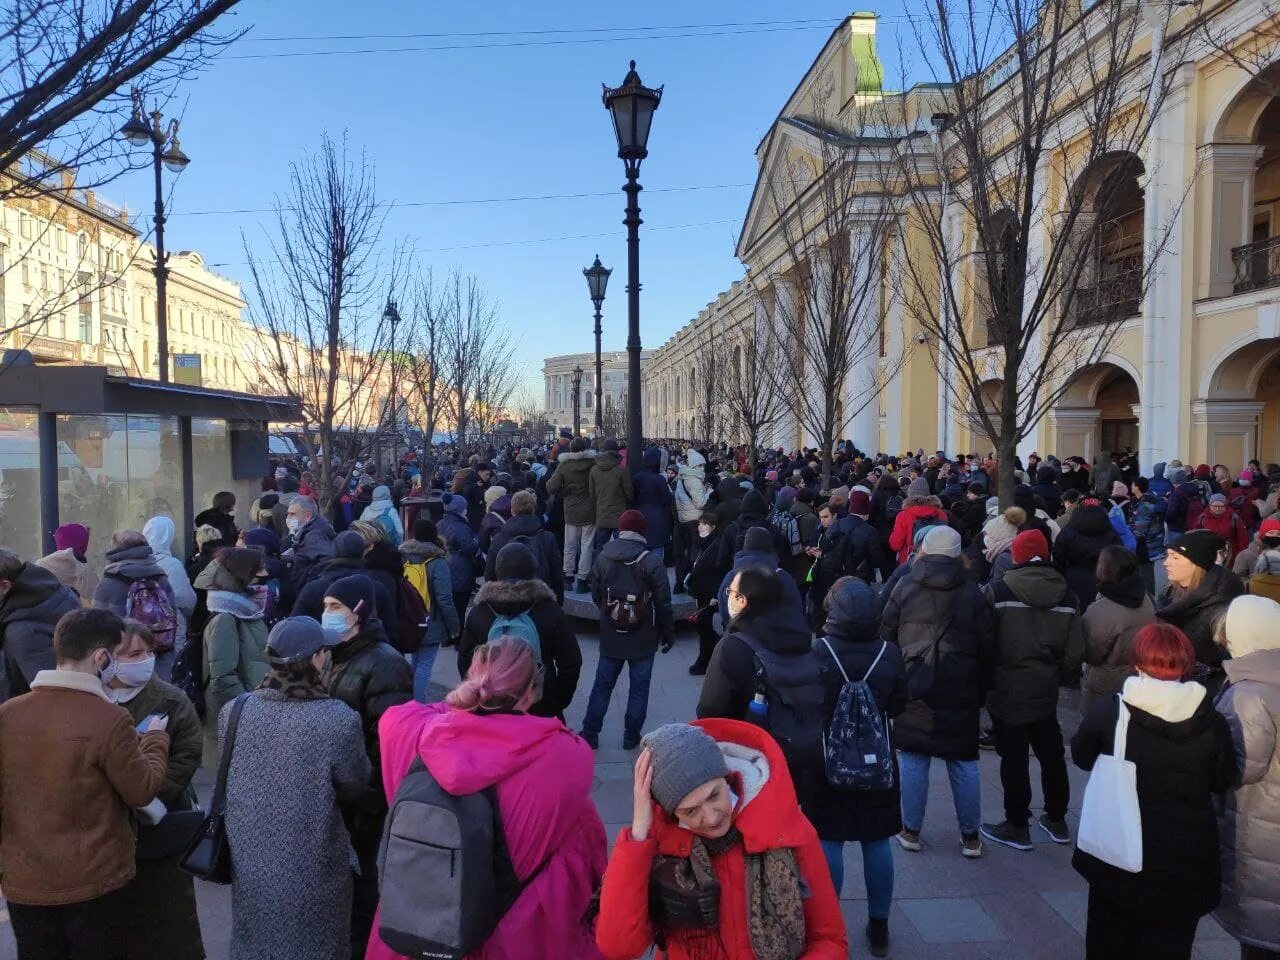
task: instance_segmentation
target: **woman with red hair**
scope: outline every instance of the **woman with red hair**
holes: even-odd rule
[[[1190,641],[1179,628],[1156,622],[1140,629],[1134,638],[1132,662],[1137,675],[1127,678],[1119,696],[1094,701],[1071,742],[1073,762],[1090,771],[1100,753],[1112,754],[1119,709],[1127,710],[1129,720],[1125,758],[1135,764],[1143,847],[1142,870],[1133,874],[1076,849],[1072,865],[1089,883],[1086,959],[1101,960],[1141,957],[1145,960],[1189,960],[1199,919],[1219,904],[1218,828],[1211,796],[1230,787],[1236,772],[1230,731],[1201,684],[1189,680],[1197,660]]]

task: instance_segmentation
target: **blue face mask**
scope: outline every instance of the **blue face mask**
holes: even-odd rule
[[[335,611],[323,612],[320,623],[323,629],[345,637],[351,626],[345,614]]]

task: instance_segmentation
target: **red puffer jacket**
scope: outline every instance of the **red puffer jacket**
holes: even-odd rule
[[[940,501],[937,497],[907,498],[903,508],[896,518],[889,539],[889,548],[896,552],[898,564],[906,563],[912,548],[912,537],[914,526],[917,520],[924,517],[936,518],[941,524],[948,524],[948,514],[942,510]]]
[[[720,887],[720,942],[725,950],[721,960],[753,960],[747,921],[748,911],[744,851],[754,853],[780,848],[792,848],[810,894],[804,905],[807,944],[800,960],[844,960],[848,955],[847,937],[837,898],[815,829],[800,811],[786,763],[776,742],[760,727],[736,720],[710,719],[693,722],[725,747],[733,789],[742,800],[733,821],[744,842],[711,859]],[[655,942],[649,914],[649,876],[657,854],[688,857],[694,837],[655,804],[653,830],[645,841],[632,840],[630,827],[621,830],[603,881],[596,936],[598,947],[608,960],[631,960],[644,954]],[[665,960],[691,960],[687,942],[678,930],[668,933]],[[767,780],[748,783],[741,770],[767,770]]]
[[[1220,516],[1215,516],[1211,508],[1207,508],[1201,513],[1196,528],[1209,530],[1224,539],[1230,547],[1230,557],[1226,560],[1229,568],[1232,559],[1248,546],[1249,534],[1243,520],[1228,506],[1226,512]]]

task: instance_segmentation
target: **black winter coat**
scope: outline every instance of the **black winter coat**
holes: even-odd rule
[[[80,607],[80,600],[70,588],[64,586],[52,572],[34,563],[26,563],[13,583],[11,589],[0,604],[0,640],[3,670],[0,679],[0,702],[30,691],[30,683],[40,670],[52,669],[56,666],[52,642],[53,630],[58,620],[65,614]]]
[[[1098,557],[1105,546],[1122,544],[1104,508],[1091,506],[1078,506],[1073,510],[1067,523],[1052,546],[1053,564],[1065,574],[1068,585],[1082,608],[1087,608],[1097,597],[1096,568]]]
[[[1195,651],[1197,661],[1212,667],[1220,667],[1227,653],[1213,640],[1218,619],[1224,615],[1231,601],[1245,591],[1240,578],[1221,565],[1215,565],[1206,575],[1199,587],[1189,593],[1171,585],[1157,601],[1156,610],[1157,619],[1178,627],[1188,636]]]
[[[1218,827],[1211,795],[1225,791],[1235,778],[1234,748],[1227,723],[1206,695],[1189,719],[1173,723],[1131,705],[1126,758],[1135,764],[1143,838],[1143,870],[1136,875],[1112,866],[1076,849],[1072,865],[1090,884],[1092,890],[1111,903],[1133,911],[1136,916],[1202,916],[1214,908],[1220,900],[1220,869]],[[1117,697],[1107,697],[1093,702],[1071,742],[1071,757],[1079,768],[1091,771],[1099,754],[1112,752],[1118,712]]]
[[[995,614],[997,657],[987,706],[992,717],[1010,725],[1025,725],[1056,714],[1059,686],[1078,678],[1084,651],[1083,625],[1079,609],[1061,573],[1044,563],[1033,563],[1012,567],[999,582],[992,583],[985,589]]]
[[[824,840],[858,841],[884,839],[901,831],[899,780],[895,771],[894,787],[879,791],[841,791],[829,786],[824,776],[816,785],[813,796],[802,810]],[[828,614],[825,637],[814,641],[812,648],[819,661],[824,687],[824,716],[829,719],[833,714],[845,679],[823,640],[830,644],[849,679],[856,681],[863,678],[881,650],[877,603],[873,594],[862,610],[843,602],[843,597],[836,597]],[[900,649],[888,642],[873,672],[866,678],[880,709],[891,719],[903,714],[908,701],[904,666]]]
[[[378,619],[383,620],[383,611],[393,611],[397,608],[384,581],[368,569],[363,558],[345,557],[335,557],[316,566],[299,592],[292,611],[292,616],[305,616],[319,620],[323,612],[324,600],[329,586],[339,579],[354,575],[365,576],[374,586]],[[388,616],[387,624],[395,624],[394,620]]]
[[[857,576],[869,583],[874,581],[875,573],[884,567],[890,553],[884,549],[876,529],[868,522],[856,516],[848,515],[840,518],[836,521],[843,535],[843,554],[844,574]]]
[[[554,534],[545,528],[541,520],[537,516],[522,515],[513,517],[493,535],[487,554],[484,575],[486,581],[496,580],[496,559],[502,547],[511,542],[523,542],[533,551],[541,579],[551,588],[558,602],[563,602],[564,588],[563,562],[559,546]]]
[[[408,661],[387,642],[387,636],[381,622],[375,619],[366,622],[354,638],[333,649],[332,662],[325,679],[330,696],[341,700],[359,714],[372,770],[367,790],[348,805],[349,824],[359,830],[379,829],[387,807],[381,772],[381,754],[378,723],[387,709],[408,702],[413,696],[413,675]]]
[[[457,657],[459,676],[466,676],[477,648],[485,644],[496,615],[514,615],[528,611],[538,633],[544,670],[542,698],[531,707],[529,713],[545,717],[561,716],[572,700],[579,680],[582,664],[582,653],[575,633],[551,590],[540,580],[494,581],[482,584],[466,617]]]
[[[719,586],[729,567],[724,562],[720,547],[723,534],[714,530],[710,537],[705,538],[699,537],[693,547],[693,558],[689,574],[686,580],[687,591],[701,604],[705,604],[716,597]]]
[[[606,544],[596,556],[591,577],[592,597],[600,611],[599,648],[601,656],[628,660],[649,657],[655,653],[660,642],[668,643],[674,639],[674,623],[669,580],[663,560],[650,551],[641,561],[637,559],[649,549],[642,535],[628,531]],[[611,588],[615,595],[629,592],[637,582],[649,593],[653,607],[654,622],[629,633],[619,633],[605,614],[605,599]],[[626,568],[629,563],[635,577]]]
[[[894,739],[899,749],[947,759],[974,760],[978,757],[979,713],[991,680],[995,652],[993,610],[978,586],[967,577],[958,559],[926,555],[915,558],[910,571],[889,594],[882,615],[883,637],[899,646],[904,657],[910,701],[895,726]]]

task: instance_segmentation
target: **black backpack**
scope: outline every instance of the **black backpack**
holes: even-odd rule
[[[549,562],[540,546],[540,537],[535,534],[519,534],[509,538],[506,543],[520,543],[526,546],[533,555],[537,571],[537,578],[546,583],[550,583],[550,567]]]
[[[824,706],[825,694],[819,661],[811,650],[793,654],[781,654],[770,650],[756,639],[745,633],[736,634],[754,652],[756,696],[746,719],[768,731],[778,743],[786,760],[798,793],[803,796],[802,786],[816,777],[825,777],[823,736],[826,725]]]
[[[624,582],[621,586],[606,585],[603,613],[616,632],[626,634],[634,632],[655,623],[655,612],[651,593],[643,582],[638,570],[639,565],[651,551],[645,550],[631,562],[620,562],[618,566]]]

